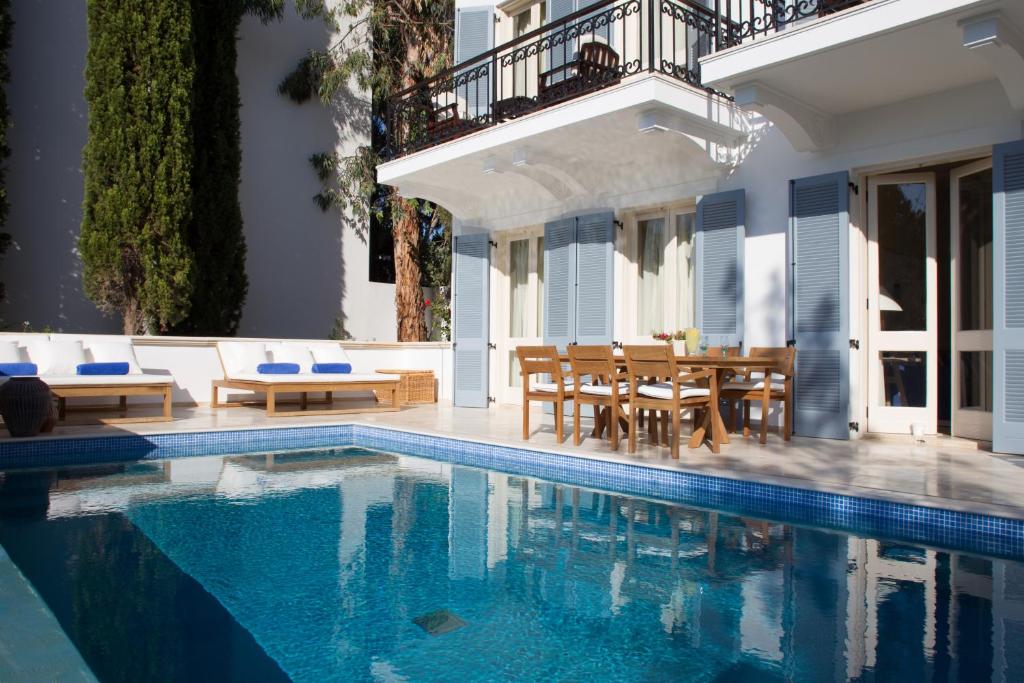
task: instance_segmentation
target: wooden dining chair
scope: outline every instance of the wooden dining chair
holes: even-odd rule
[[[530,431],[529,422],[529,410],[531,401],[545,402],[554,404],[554,416],[557,443],[563,442],[564,426],[564,402],[573,400],[574,389],[570,378],[565,377],[556,346],[517,346],[516,351],[520,366],[523,392],[523,440],[529,440]],[[535,381],[530,380],[535,374],[541,376]],[[567,378],[571,383],[566,383]]]
[[[607,427],[611,449],[617,450],[619,443],[619,423],[629,421],[624,408],[629,403],[629,385],[628,374],[617,370],[615,358],[611,346],[572,345],[568,347],[574,390],[574,423],[573,430],[574,444],[578,446],[581,442],[581,421],[583,404],[594,406],[595,416],[595,435],[600,435]]]
[[[648,346],[625,346],[624,351],[630,383],[629,401],[631,405],[629,425],[628,451],[633,454],[636,450],[638,410],[663,411],[669,414],[672,424],[672,433],[669,440],[672,458],[679,459],[681,414],[684,409],[699,411],[688,447],[697,449],[709,436],[712,453],[720,453],[720,448],[716,432],[712,427],[712,410],[717,409],[718,393],[714,370],[705,370],[691,373],[680,369],[669,345],[660,344]]]
[[[772,367],[752,366],[738,369],[736,377],[724,383],[721,390],[722,397],[733,405],[740,400],[743,405],[743,435],[747,438],[750,434],[750,401],[760,401],[762,408],[760,431],[760,443],[765,444],[767,440],[768,414],[770,403],[774,401],[782,404],[784,416],[783,439],[789,441],[792,434],[793,416],[792,412],[793,400],[793,384],[796,349],[792,347],[751,347],[749,355],[753,357],[770,359],[773,363]]]

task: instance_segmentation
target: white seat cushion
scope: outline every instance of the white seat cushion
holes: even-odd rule
[[[324,343],[320,344],[311,344],[308,346],[316,364],[330,364],[347,363],[352,366],[351,361],[344,350],[338,343]]]
[[[78,340],[72,341],[55,341],[39,339],[31,342],[28,348],[30,361],[36,364],[40,375],[65,376],[77,375],[77,366],[88,362],[82,342]]]
[[[143,373],[136,356],[131,342],[124,340],[112,340],[108,341],[102,340],[87,339],[85,343],[87,355],[89,362],[104,363],[127,362],[129,367],[128,375],[139,375]]]
[[[673,399],[673,394],[672,385],[669,383],[659,383],[648,385],[642,385],[638,387],[638,394],[649,398],[662,399]],[[683,385],[680,390],[680,399],[709,396],[710,389],[694,387]]]
[[[299,373],[312,374],[312,366],[316,362],[312,353],[306,344],[278,342],[267,345],[267,350],[274,363],[293,363],[299,365]]]
[[[227,377],[232,378],[238,375],[250,373],[255,374],[259,365],[269,361],[266,345],[262,342],[217,342],[217,348]]]
[[[127,375],[76,375],[53,375],[40,377],[48,385],[56,387],[89,386],[97,385],[104,386],[127,386],[157,384],[172,384],[174,380],[171,375],[149,375],[145,374]]]
[[[763,390],[764,386],[764,379],[758,381],[742,382],[733,381],[727,382],[722,387],[723,390],[737,390],[744,391]],[[772,381],[770,389],[773,391],[785,391],[785,383]]]
[[[552,382],[538,382],[530,385],[531,391],[557,393],[558,385]],[[564,385],[564,390],[568,393],[573,391],[574,386],[571,380],[567,380]]]
[[[580,386],[580,392],[585,394],[601,396],[612,396],[612,386],[607,384],[605,385],[594,385],[590,383],[585,383]],[[618,382],[618,391],[619,395],[629,395],[629,384],[624,382]]]
[[[243,373],[229,377],[230,379],[268,384],[317,384],[363,382],[400,381],[400,375],[378,374],[374,373],[366,374],[329,374],[325,373],[307,374],[269,375],[256,373]]]

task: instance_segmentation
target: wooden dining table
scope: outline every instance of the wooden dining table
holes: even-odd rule
[[[727,356],[713,353],[702,355],[676,355],[677,366],[696,372],[704,370],[715,370],[716,384],[720,392],[728,374],[740,369],[764,372],[766,377],[777,368],[778,363],[777,359],[754,356]],[[719,409],[712,411],[712,428],[716,433],[719,443],[728,444],[730,439]],[[600,418],[595,425],[595,437],[604,430]],[[559,358],[565,364],[571,363],[568,353],[560,353]],[[625,368],[625,357],[616,353],[615,357],[618,364]]]

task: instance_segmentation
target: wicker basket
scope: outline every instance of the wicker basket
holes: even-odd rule
[[[436,403],[436,384],[433,370],[385,369],[376,369],[376,373],[397,375],[401,377],[399,389],[402,405]],[[378,399],[385,403],[389,398],[378,395]]]

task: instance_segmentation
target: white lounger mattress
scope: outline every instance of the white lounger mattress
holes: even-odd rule
[[[169,375],[135,374],[126,375],[67,375],[63,376],[55,375],[51,376],[43,375],[39,377],[49,385],[61,387],[68,386],[125,386],[163,384],[173,384],[174,378]]]
[[[380,374],[338,374],[316,373],[284,374],[239,373],[231,376],[230,380],[271,384],[309,384],[326,383],[338,384],[352,382],[371,382],[394,381],[400,380],[400,375]]]

